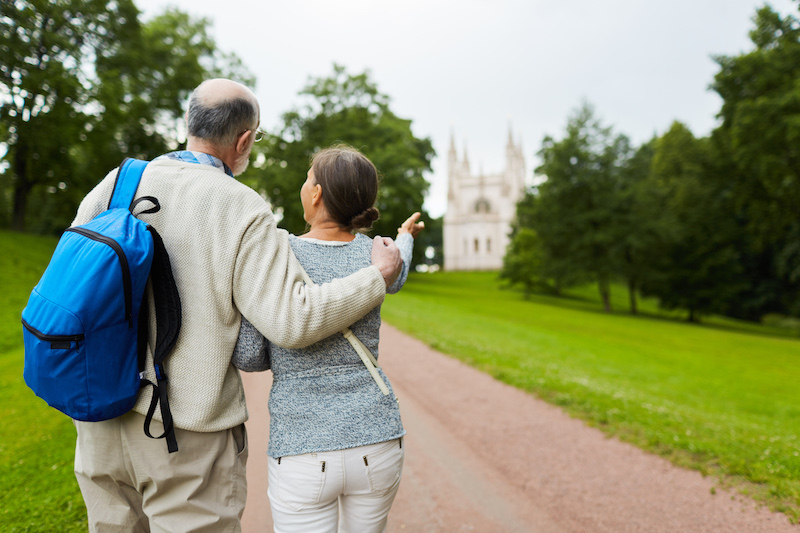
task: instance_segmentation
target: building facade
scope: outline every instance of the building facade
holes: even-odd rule
[[[448,202],[443,224],[444,270],[496,270],[502,267],[503,259],[509,240],[510,225],[515,215],[517,203],[525,191],[526,168],[521,143],[515,145],[510,128],[506,149],[506,165],[504,171],[498,174],[486,175],[481,171],[474,175],[471,171],[466,149],[461,160],[458,156],[452,134],[448,158]]]

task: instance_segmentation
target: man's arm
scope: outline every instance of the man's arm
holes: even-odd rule
[[[233,282],[234,302],[243,315],[273,343],[289,348],[305,347],[331,335],[355,322],[384,300],[388,281],[396,277],[397,264],[401,262],[398,249],[391,239],[373,245],[373,259],[377,264],[361,270],[349,276],[322,285],[306,286],[301,277],[301,267],[290,247],[287,232],[277,229],[272,216],[259,216],[250,224],[241,241],[237,256]]]

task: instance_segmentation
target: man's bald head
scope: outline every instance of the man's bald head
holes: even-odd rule
[[[259,110],[258,103],[252,91],[243,85],[228,79],[211,79],[203,82],[194,90],[190,98],[187,119],[188,135],[222,147],[235,143],[237,136],[246,130],[255,130],[259,122]]]
[[[238,98],[249,100],[255,105],[257,105],[256,99],[251,90],[242,84],[228,79],[219,78],[204,81],[195,89],[194,94],[207,105],[212,105],[226,100],[230,100]]]

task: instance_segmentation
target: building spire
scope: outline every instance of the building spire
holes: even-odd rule
[[[458,164],[458,160],[453,130],[451,125],[450,140],[450,147],[448,153],[448,161],[449,171],[451,174],[456,171],[456,168]]]

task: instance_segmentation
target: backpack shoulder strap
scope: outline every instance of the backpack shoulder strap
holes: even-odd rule
[[[156,343],[153,360],[157,383],[144,382],[154,387],[154,392],[145,421],[145,434],[152,438],[166,437],[169,453],[179,451],[167,393],[168,377],[164,368],[164,361],[174,347],[180,331],[182,319],[180,298],[171,268],[169,257],[161,237],[152,226],[148,226],[154,242],[154,255],[151,270],[151,277],[156,317]],[[160,405],[164,433],[159,437],[152,437],[149,428],[157,403]]]
[[[161,237],[153,227],[149,225],[148,229],[152,235],[154,244],[154,257],[151,269],[151,275],[156,313],[157,330],[156,351],[154,358],[155,364],[161,364],[175,346],[181,327],[182,318],[181,303],[175,280],[172,272],[170,259]]]
[[[167,393],[168,378],[164,368],[164,361],[176,344],[181,326],[181,302],[172,271],[169,256],[162,239],[154,227],[148,224],[147,228],[152,237],[154,249],[153,259],[150,272],[156,319],[156,343],[153,360],[156,379],[156,384],[142,378],[142,387],[153,386],[154,392],[144,425],[145,434],[152,438],[166,438],[169,452],[179,451]],[[146,200],[154,204],[153,208],[142,213],[157,212],[161,208],[157,199],[148,196],[134,200],[138,186],[148,161],[127,157],[120,165],[108,209],[121,208],[132,210],[139,201]],[[140,372],[144,369],[146,340],[148,335],[147,302],[141,306],[139,340],[139,368]],[[158,437],[154,437],[149,430],[157,404],[160,408],[165,433]]]
[[[134,200],[135,194],[143,173],[148,161],[141,160],[133,158],[126,158],[120,166],[117,175],[108,209],[119,208],[129,209]]]

